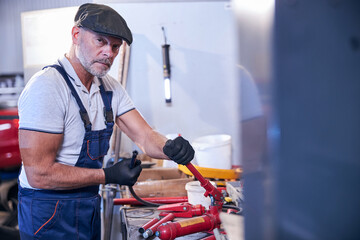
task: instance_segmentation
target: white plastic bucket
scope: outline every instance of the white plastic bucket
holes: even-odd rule
[[[196,139],[191,143],[195,151],[195,156],[197,163],[200,167],[214,168],[221,169],[231,169],[232,164],[231,135],[222,134],[220,135],[212,135],[204,136]]]
[[[208,210],[211,203],[211,201],[210,197],[206,197],[204,196],[205,190],[201,185],[199,181],[190,181],[192,182],[188,182],[185,186],[186,191],[187,189],[188,202],[193,205],[199,204],[203,205]],[[210,182],[212,185],[216,187],[215,183],[214,182]]]

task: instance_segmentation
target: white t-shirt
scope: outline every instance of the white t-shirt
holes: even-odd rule
[[[54,68],[48,67],[35,74],[29,81],[25,87],[19,98],[18,104],[19,118],[19,128],[22,129],[59,134],[64,134],[64,139],[61,148],[56,157],[56,161],[63,164],[74,166],[78,159],[80,153],[85,132],[84,124],[79,113],[79,107],[68,86],[60,73]],[[89,116],[92,126],[92,130],[101,130],[106,128],[103,111],[104,106],[99,87],[100,83],[99,79],[94,78],[90,91],[83,85],[74,70],[71,64],[66,57],[62,57],[56,63],[62,65],[67,73]],[[106,91],[112,91],[113,95],[111,104],[113,109],[114,117],[119,116],[133,109],[134,105],[130,98],[120,83],[107,74],[102,80]],[[19,178],[21,187],[32,188],[27,181],[25,170],[22,168]]]

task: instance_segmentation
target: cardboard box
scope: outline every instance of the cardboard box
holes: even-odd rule
[[[138,179],[138,182],[147,181],[160,180],[177,179],[182,178],[186,178],[186,174],[183,173],[183,172],[176,168],[164,168],[160,167],[158,168],[153,168],[143,169]]]
[[[147,169],[143,169],[138,179],[138,182],[132,187],[137,195],[142,198],[151,197],[170,197],[187,196],[187,192],[185,188],[185,184],[195,179],[191,177],[187,177],[184,173],[179,170],[175,168],[151,168]],[[123,197],[132,197],[129,191],[127,189],[127,196]]]

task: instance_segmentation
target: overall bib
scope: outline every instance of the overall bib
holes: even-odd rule
[[[99,194],[99,185],[70,190],[38,190],[23,188],[19,187],[18,199],[19,199],[18,217],[21,239],[60,239],[73,240],[77,239],[82,240],[100,240],[101,236],[101,229],[100,206],[101,198]],[[105,91],[101,80],[100,91],[104,106],[104,116],[106,125],[105,129],[97,131],[92,131],[88,114],[68,76],[63,67],[56,65],[50,65],[61,73],[76,100],[77,104],[79,105],[81,118],[84,122],[85,134],[80,154],[75,166],[89,168],[101,168],[102,164],[103,158],[107,153],[114,123],[111,105],[112,95],[111,91]]]

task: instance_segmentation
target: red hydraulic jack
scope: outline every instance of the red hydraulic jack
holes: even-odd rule
[[[198,216],[190,219],[181,220],[176,222],[166,222],[159,226],[155,234],[162,240],[172,240],[178,237],[198,232],[207,231],[211,231],[215,229],[220,227],[221,222],[219,217],[219,213],[221,212],[223,204],[223,197],[221,193],[206,179],[202,176],[196,168],[189,162],[186,166],[200,182],[202,187],[206,190],[204,197],[210,196],[211,200],[211,205],[209,206],[209,210],[205,210],[203,206],[199,205],[191,206],[193,205],[184,203],[167,205],[157,208],[161,210],[166,210],[167,212],[159,214],[165,215],[171,212],[178,217],[189,217]]]
[[[200,204],[194,205],[191,204],[187,202],[183,203],[181,203],[169,204],[158,207],[158,210],[162,210],[164,211],[159,214],[159,216],[165,216],[170,213],[173,213],[175,217],[188,218],[196,216],[200,216],[204,214],[205,212],[205,207]]]

